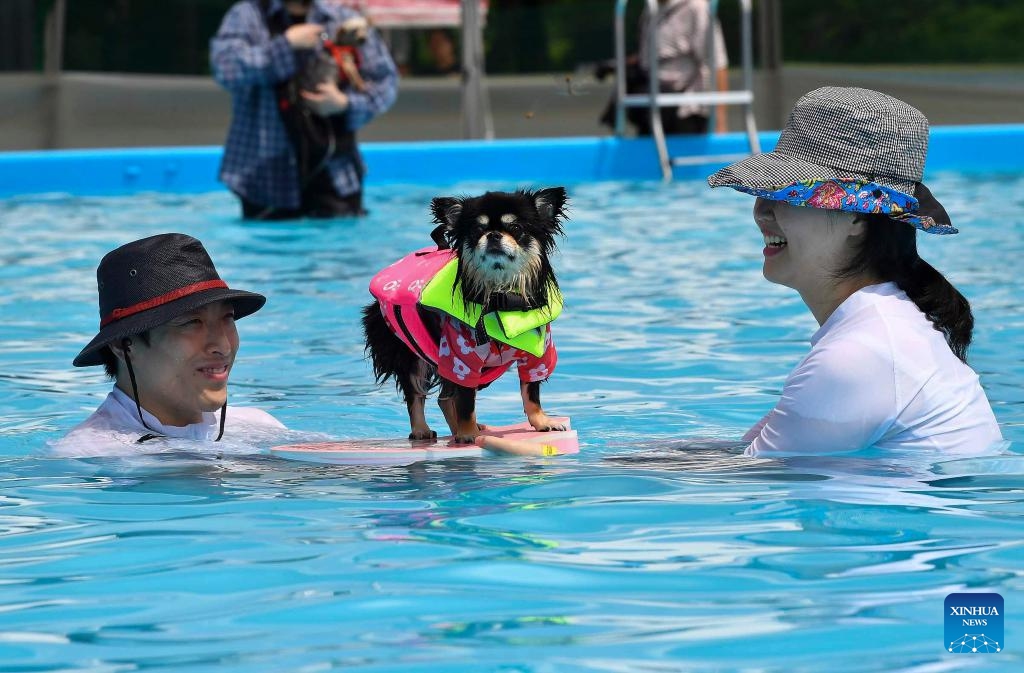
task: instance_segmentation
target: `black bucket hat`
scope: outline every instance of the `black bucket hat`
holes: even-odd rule
[[[183,234],[169,233],[149,237],[126,244],[106,254],[101,261],[97,270],[100,322],[100,331],[72,362],[77,367],[103,365],[102,349],[109,344],[162,325],[174,318],[214,302],[228,300],[234,305],[236,320],[258,311],[267,300],[263,295],[229,288],[218,274],[209,255],[199,240]]]
[[[723,168],[708,178],[710,187],[726,186],[766,199],[783,201],[800,206],[868,213],[881,213],[929,233],[958,234],[944,208],[921,182],[929,140],[929,121],[919,110],[900,100],[873,90],[850,87],[822,87],[802,96],[791,112],[774,151],[755,155]]]

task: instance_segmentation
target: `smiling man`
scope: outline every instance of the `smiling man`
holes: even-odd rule
[[[56,454],[67,456],[121,455],[143,451],[143,444],[161,438],[219,441],[227,429],[253,428],[284,429],[283,425],[264,411],[251,408],[232,408],[229,421],[227,407],[228,380],[240,342],[234,321],[258,311],[266,303],[263,295],[229,288],[219,275],[202,243],[187,235],[173,233],[154,236],[126,244],[104,256],[97,270],[101,330],[73,361],[78,367],[102,365],[116,384],[100,407],[53,446]]]

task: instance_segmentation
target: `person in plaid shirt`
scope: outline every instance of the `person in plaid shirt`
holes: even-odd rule
[[[243,218],[282,219],[301,217],[327,217],[362,214],[362,180],[365,170],[354,136],[358,129],[390,108],[397,96],[397,73],[393,60],[377,31],[371,27],[359,50],[359,71],[366,85],[361,88],[326,80],[313,91],[299,91],[300,100],[288,101],[284,93],[292,79],[323,47],[323,35],[335,35],[341,24],[360,16],[351,8],[318,0],[241,0],[230,8],[211,42],[210,61],[215,80],[231,94],[233,115],[218,177],[241,199]],[[286,123],[291,106],[294,113],[303,105],[304,114],[320,116],[320,126],[329,130],[330,142],[319,158],[311,157],[309,140]]]

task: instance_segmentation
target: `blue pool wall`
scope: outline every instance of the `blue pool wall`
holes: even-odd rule
[[[393,183],[447,185],[467,181],[513,181],[540,184],[635,180],[657,180],[661,177],[654,145],[650,139],[619,139],[611,136],[477,141],[436,141],[362,144],[369,185]],[[216,179],[222,150],[219,146],[198,147],[66,150],[0,153],[0,197],[53,193],[87,196],[125,195],[140,192],[204,193],[224,189]],[[926,171],[1024,171],[1024,124],[933,127]],[[682,156],[737,154],[747,151],[747,138],[742,132],[722,135],[670,138],[670,152]],[[679,167],[674,174],[680,179],[704,178],[722,162]],[[763,152],[773,148],[778,138],[778,131],[759,134]]]

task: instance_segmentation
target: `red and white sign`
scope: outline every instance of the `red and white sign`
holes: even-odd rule
[[[352,7],[369,18],[376,26],[384,28],[409,28],[448,27],[461,25],[461,0],[331,0],[336,3]],[[479,0],[481,18],[485,19],[489,0]]]

